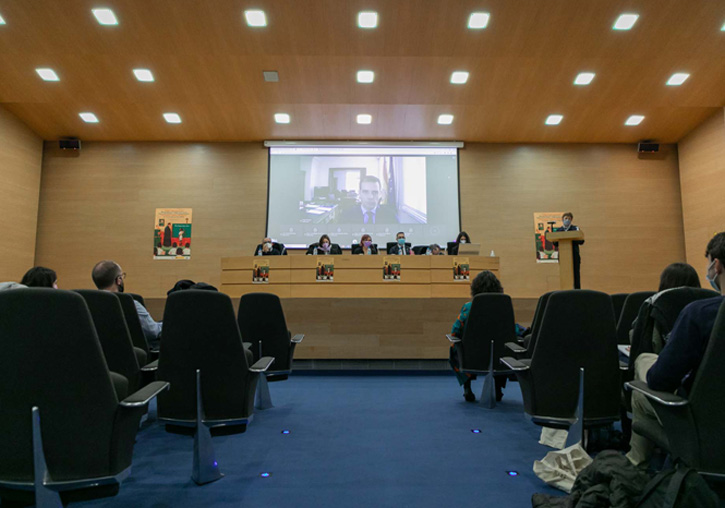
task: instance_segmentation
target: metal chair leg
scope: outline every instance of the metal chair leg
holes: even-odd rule
[[[565,446],[568,447],[578,443],[584,443],[584,407],[583,409],[584,401],[584,368],[580,368],[579,392],[577,405],[575,415],[575,419],[569,428]]]
[[[272,401],[267,378],[266,373],[262,372],[259,376],[255,398],[255,408],[262,410],[272,408],[274,407]]]
[[[197,408],[196,431],[194,437],[194,446],[192,479],[197,485],[201,485],[213,482],[225,476],[219,470],[209,428],[203,422],[204,417],[203,404],[202,405],[200,370],[196,370],[196,392]]]
[[[480,398],[480,405],[489,409],[493,409],[496,405],[494,370],[493,362],[494,352],[494,342],[492,339],[490,349],[490,356],[488,370],[488,374],[485,376],[482,391]]]
[[[59,494],[44,485],[51,481],[44,455],[41,432],[39,411],[38,407],[33,407],[31,411],[32,425],[33,458],[34,476],[35,507],[39,508],[63,508]]]

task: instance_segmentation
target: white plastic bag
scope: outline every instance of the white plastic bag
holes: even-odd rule
[[[549,452],[541,461],[534,461],[533,470],[536,475],[545,482],[550,485],[566,492],[570,493],[573,487],[577,475],[593,461],[582,447],[580,442],[565,449],[556,451]]]

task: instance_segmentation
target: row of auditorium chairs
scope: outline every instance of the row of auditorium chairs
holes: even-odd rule
[[[201,395],[206,427],[237,425],[242,432],[253,416],[255,391],[260,374],[268,376],[270,381],[285,379],[291,370],[295,346],[303,336],[290,336],[279,299],[275,295],[255,294],[243,296],[236,316],[229,296],[212,291],[188,290],[170,294],[164,313],[163,338],[158,360],[151,361],[152,352],[145,340],[132,295],[92,290],[71,291],[31,288],[0,292],[0,402],[0,495],[4,501],[18,499],[26,501],[33,488],[35,453],[31,414],[39,416],[42,444],[49,475],[45,483],[52,490],[78,490],[92,485],[115,487],[129,474],[136,431],[150,401],[158,395],[158,419],[168,424],[192,427],[196,425],[196,370],[201,371]]]
[[[634,430],[648,437],[671,455],[703,473],[716,476],[725,474],[725,437],[720,430],[725,416],[725,377],[720,373],[725,360],[725,302],[721,308],[708,347],[688,398],[652,391],[641,381],[629,382],[628,367],[620,362],[617,347],[618,328],[625,327],[628,333],[636,316],[645,334],[660,317],[656,312],[648,313],[644,301],[654,293],[634,293],[620,299],[621,309],[618,320],[616,316],[617,303],[608,294],[586,290],[548,292],[539,299],[527,345],[515,341],[513,307],[509,295],[488,293],[475,295],[461,342],[462,353],[459,368],[462,372],[480,375],[505,376],[515,372],[523,395],[524,410],[537,425],[572,430],[576,424],[582,429],[611,424],[621,418],[624,383],[650,394],[657,403],[653,404],[664,426],[664,433],[659,427],[635,426]],[[713,291],[690,288],[677,288],[658,295],[668,301],[661,308],[674,309],[663,326],[671,328],[680,310],[693,301],[718,295]],[[483,399],[491,400],[493,383],[484,383]],[[630,366],[638,353],[633,345]]]

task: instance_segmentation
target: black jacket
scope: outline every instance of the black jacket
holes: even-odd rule
[[[319,247],[319,243],[313,243],[307,248],[306,255],[315,255],[315,249],[317,249],[317,255],[325,255],[325,252]],[[330,250],[328,254],[333,255],[341,255],[342,251],[339,245],[340,244],[332,243],[330,245]]]

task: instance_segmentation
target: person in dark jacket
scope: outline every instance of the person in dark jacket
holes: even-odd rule
[[[574,289],[581,289],[580,271],[581,259],[579,249],[580,245],[584,244],[584,240],[574,241],[572,243],[573,266],[574,274]],[[562,215],[562,227],[556,229],[557,232],[573,231],[578,231],[579,227],[572,224],[573,218],[572,212],[567,212]]]
[[[327,234],[323,234],[320,238],[318,242],[310,245],[306,253],[308,255],[341,255],[342,251],[339,245],[331,242],[329,237]]]

